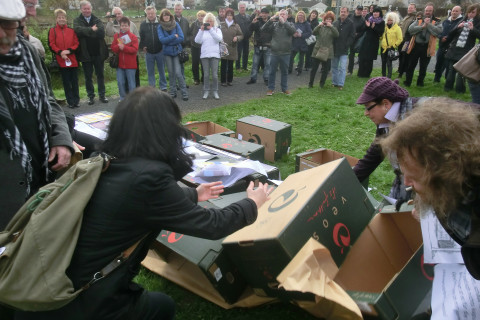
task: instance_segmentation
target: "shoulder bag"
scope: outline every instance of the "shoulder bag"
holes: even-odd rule
[[[394,61],[398,59],[399,57],[399,53],[397,49],[395,48],[389,48],[389,46],[387,32],[385,32],[385,34],[387,45],[387,56],[390,61]]]
[[[317,52],[315,56],[313,57],[323,62],[327,61],[329,56],[329,48],[327,47],[320,47]]]
[[[223,41],[219,42],[219,46],[220,54],[221,58],[227,57],[229,54],[228,48],[226,43],[222,40]]]
[[[453,66],[462,76],[469,80],[473,82],[480,82],[480,44],[477,44],[468,52],[456,63]]]

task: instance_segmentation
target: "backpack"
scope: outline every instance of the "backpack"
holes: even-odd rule
[[[75,290],[72,282],[66,273],[75,249],[82,224],[83,212],[93,193],[101,174],[108,167],[111,157],[105,154],[80,161],[73,166],[56,181],[43,187],[24,204],[11,220],[5,230],[0,233],[0,303],[25,311],[44,311],[57,309],[69,303],[92,284],[104,277],[124,262],[143,238],[127,250],[123,252],[104,268],[93,275],[92,280],[80,289]]]

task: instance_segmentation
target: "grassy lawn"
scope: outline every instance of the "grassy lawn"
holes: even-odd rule
[[[289,156],[285,155],[282,159],[272,164],[280,169],[283,180],[295,171],[295,154],[322,147],[332,149],[361,159],[374,137],[375,125],[363,115],[364,108],[356,105],[355,102],[367,80],[353,76],[347,78],[345,87],[343,91],[326,86],[324,89],[303,87],[298,89],[289,97],[280,94],[246,102],[228,105],[207,111],[185,115],[184,121],[204,120],[213,122],[234,130],[236,126],[236,119],[253,114],[292,124],[292,142]],[[239,309],[225,310],[144,269],[143,268],[136,280],[149,290],[165,292],[174,298],[177,304],[177,319],[297,319],[314,319],[301,309],[287,303],[268,305],[246,310]],[[380,200],[380,193],[388,194],[390,185],[393,179],[393,173],[389,164],[386,160],[370,178],[370,186],[375,197]],[[433,84],[433,74],[428,73],[424,88],[409,88],[410,95],[415,97],[430,96],[448,96],[463,100],[470,101],[469,93],[461,95],[443,92],[442,86]],[[107,95],[117,95],[118,93],[114,70],[105,66]],[[54,92],[58,98],[65,98],[59,74],[52,73]],[[32,27],[32,34],[45,41],[47,31]],[[141,59],[141,83],[148,83],[143,59]],[[85,99],[84,81],[81,68],[79,68],[80,92]],[[192,81],[190,62],[185,67],[187,83]],[[69,13],[69,21],[76,16],[78,12]],[[379,76],[380,72],[377,68],[371,76]],[[191,17],[196,10],[186,14]],[[47,53],[47,63],[50,58]],[[137,15],[135,11],[130,15]]]

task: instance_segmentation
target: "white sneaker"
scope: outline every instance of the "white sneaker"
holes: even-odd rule
[[[204,91],[203,98],[203,99],[207,99],[209,95],[209,91]]]
[[[213,91],[214,98],[217,100],[220,99],[217,91]]]

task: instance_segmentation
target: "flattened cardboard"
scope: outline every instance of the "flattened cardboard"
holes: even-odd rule
[[[283,155],[288,154],[291,143],[291,132],[292,128],[290,124],[259,116],[251,115],[237,120],[236,125],[236,134],[237,138],[250,142],[260,144],[265,147],[265,159],[272,162],[282,158]]]
[[[233,131],[229,129],[210,121],[196,121],[192,122],[187,122],[184,126],[188,133],[188,138],[193,141],[198,142],[205,139],[206,136],[214,134],[221,134],[232,137],[236,134]]]
[[[206,136],[206,138],[200,143],[233,153],[252,160],[264,161],[264,146],[257,144],[245,141],[239,140],[235,138],[228,137],[218,134]]]
[[[257,221],[229,236],[223,241],[223,246],[244,277],[259,295],[267,295],[275,296],[280,293],[276,288],[276,277],[311,236],[330,250],[333,259],[337,265],[341,265],[351,247],[372,217],[374,209],[346,160],[339,159],[308,171],[292,174],[270,195],[270,199],[259,209]]]
[[[310,150],[306,152],[297,154],[296,159],[295,172],[297,172],[310,169],[334,160],[341,159],[339,158],[345,157],[349,163],[351,167],[355,166],[360,159],[329,149],[321,148],[314,150]]]

